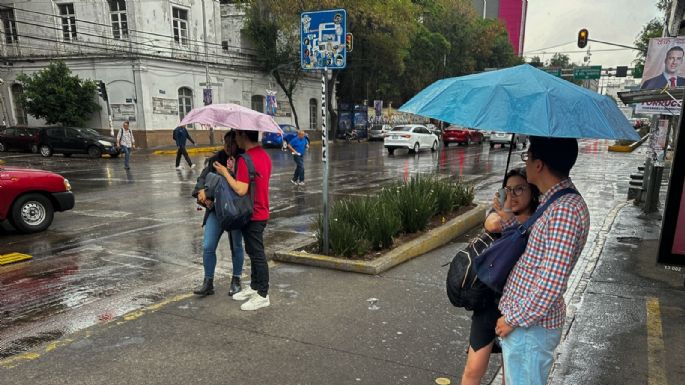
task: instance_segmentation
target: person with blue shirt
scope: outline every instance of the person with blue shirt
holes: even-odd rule
[[[176,169],[181,170],[180,161],[182,154],[183,156],[190,167],[191,168],[195,167],[191,160],[186,149],[186,140],[190,140],[194,145],[195,143],[191,137],[185,126],[179,126],[174,129],[173,134],[173,138],[175,141],[178,148],[176,156]]]
[[[305,133],[303,130],[299,130],[296,137],[290,140],[287,147],[292,153],[296,168],[291,182],[295,185],[304,186],[304,155],[309,146],[309,140],[305,137]]]

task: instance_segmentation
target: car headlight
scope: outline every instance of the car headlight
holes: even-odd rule
[[[69,179],[64,179],[64,186],[66,191],[70,191],[71,190],[71,186],[69,181],[67,180]]]
[[[98,142],[104,146],[112,147],[110,146],[114,145],[110,142],[102,140],[98,140]]]

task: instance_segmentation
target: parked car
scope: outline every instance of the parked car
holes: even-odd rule
[[[283,134],[266,132],[262,134],[262,146],[267,147],[282,148],[286,148],[288,142],[297,136],[297,127],[289,124],[279,124],[279,126],[283,132]],[[308,140],[308,134],[305,133],[305,136]]]
[[[455,125],[451,125],[445,129],[442,136],[442,140],[446,148],[450,143],[464,144],[469,145],[475,142],[480,144],[484,141],[482,132],[477,130],[473,130]]]
[[[102,135],[94,129],[86,128],[64,127],[45,127],[40,130],[39,135],[39,151],[42,156],[49,157],[56,153],[60,153],[67,157],[78,153],[87,154],[92,158],[100,158],[103,154],[107,154],[113,157],[118,157],[120,153],[119,149],[115,147],[116,142],[115,138]]]
[[[513,134],[509,133],[496,132],[492,132],[490,139],[490,148],[494,148],[496,144],[500,144],[502,148],[503,147],[510,144],[512,139]],[[522,144],[522,148],[526,148],[527,144],[527,135],[520,134],[516,134],[514,140],[514,145],[518,147],[518,144]]]
[[[394,153],[395,149],[402,148],[408,149],[410,153],[418,153],[419,150],[423,148],[430,148],[432,152],[438,150],[438,137],[430,132],[424,125],[400,125],[393,128],[384,138],[384,146],[391,155]]]
[[[21,232],[28,233],[43,231],[51,225],[55,211],[65,211],[74,208],[75,201],[69,181],[58,174],[41,170],[12,167],[0,165],[0,211],[0,221],[9,220],[13,227]]]
[[[441,129],[433,124],[427,124],[426,127],[430,132],[434,134],[439,138],[441,138],[442,134],[442,133]]]
[[[388,124],[375,124],[370,127],[368,131],[369,141],[374,140],[383,140],[386,134],[392,130],[392,127]]]
[[[38,153],[39,135],[40,128],[18,127],[8,127],[6,128],[0,129],[0,152],[6,151],[9,149],[17,149],[25,151],[30,151],[34,153]]]

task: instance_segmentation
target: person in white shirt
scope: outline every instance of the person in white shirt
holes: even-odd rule
[[[125,156],[124,165],[126,170],[130,170],[129,163],[131,150],[135,148],[135,139],[129,127],[129,122],[125,121],[122,125],[122,127],[119,131],[116,138],[116,146],[124,152]]]

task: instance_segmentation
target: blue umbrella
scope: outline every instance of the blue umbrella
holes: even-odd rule
[[[424,116],[471,128],[547,137],[618,139],[640,140],[639,136],[613,100],[554,76],[527,64],[514,67],[466,76],[440,80],[427,87],[402,106],[400,111]]]

